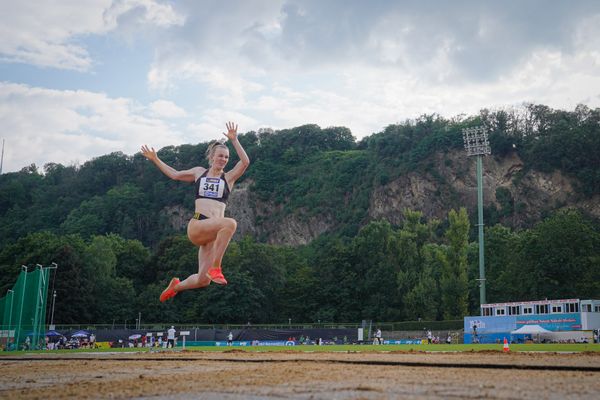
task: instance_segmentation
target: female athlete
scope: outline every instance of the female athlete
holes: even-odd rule
[[[230,241],[235,232],[237,224],[234,219],[224,217],[227,199],[235,183],[248,167],[250,163],[249,158],[238,140],[236,124],[230,122],[226,123],[227,133],[223,133],[231,142],[239,157],[240,161],[228,172],[223,171],[229,160],[229,150],[227,146],[219,142],[215,142],[209,145],[206,155],[209,165],[208,169],[199,166],[179,172],[159,159],[155,150],[144,145],[141,149],[144,156],[151,161],[166,175],[170,178],[176,180],[195,183],[195,213],[188,223],[187,234],[192,243],[199,247],[198,255],[199,271],[181,282],[178,278],[173,278],[166,289],[161,294],[159,301],[163,302],[175,296],[178,292],[208,286],[211,281],[221,285],[226,285],[227,281],[223,275],[221,267],[222,259]]]

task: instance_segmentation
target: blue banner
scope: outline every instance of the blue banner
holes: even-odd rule
[[[297,344],[293,341],[233,341],[231,345],[234,346],[294,346]],[[213,345],[218,346],[229,346],[228,341],[218,341]]]
[[[479,316],[475,317],[464,317],[464,330],[465,334],[481,334],[497,332],[510,332],[516,329],[516,316]]]
[[[427,343],[427,340],[419,339],[404,339],[400,340],[384,340],[384,344],[389,344],[418,345],[426,343]]]
[[[547,330],[556,331],[563,331],[582,330],[581,317],[579,313],[561,313],[559,314],[536,314],[516,316],[516,329],[520,328],[525,325],[539,325]]]

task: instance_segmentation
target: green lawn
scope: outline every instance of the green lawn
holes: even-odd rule
[[[264,346],[230,347],[202,346],[186,347],[186,350],[213,351],[221,351],[236,350],[265,352],[274,351],[321,352],[448,352],[503,351],[503,344],[443,344],[431,345],[423,344],[421,345],[339,345],[317,346],[312,345],[308,346]],[[554,352],[600,352],[600,344],[513,344],[509,346],[511,352],[529,352],[533,351]]]
[[[186,346],[186,350],[194,351],[217,352],[239,351],[254,352],[342,352],[452,352],[503,351],[503,344],[443,344],[431,345],[424,344],[420,345],[337,345],[317,346],[313,345],[305,346],[251,346],[243,347],[237,346],[233,347],[201,346]],[[509,346],[511,352],[600,352],[600,344],[513,344]],[[129,348],[121,349],[102,349],[90,350],[86,349],[74,350],[65,350],[17,352],[0,352],[0,356],[12,356],[33,353],[64,354],[94,352],[148,352],[149,349]],[[178,352],[182,347],[176,347]]]

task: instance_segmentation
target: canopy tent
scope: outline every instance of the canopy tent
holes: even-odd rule
[[[50,330],[46,332],[45,336],[52,337],[58,337],[65,336],[59,332],[58,332],[54,330]]]
[[[74,337],[77,338],[81,338],[90,336],[90,333],[84,330],[80,330],[80,331],[75,332],[69,336],[72,338]]]
[[[520,328],[511,332],[511,334],[537,334],[552,333],[552,331],[546,329],[537,324],[535,325],[524,325]]]

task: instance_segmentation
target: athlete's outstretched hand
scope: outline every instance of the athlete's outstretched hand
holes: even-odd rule
[[[150,148],[146,145],[144,145],[141,147],[142,155],[151,161],[155,162],[158,158],[157,154],[154,148]]]
[[[232,122],[227,122],[226,125],[228,132],[222,134],[224,135],[231,141],[235,140],[237,137],[237,132],[238,126]]]

